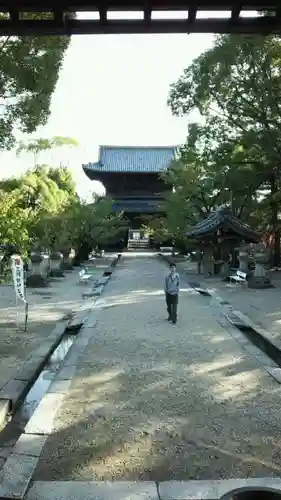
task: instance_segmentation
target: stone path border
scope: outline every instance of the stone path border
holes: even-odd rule
[[[204,500],[219,500],[226,494],[234,490],[259,488],[260,489],[270,489],[281,494],[281,478],[261,478],[259,479],[236,479],[212,481],[178,481],[162,482],[157,484],[152,482],[83,482],[79,481],[57,482],[34,482],[26,495],[26,500],[87,500],[91,499],[96,500]]]
[[[1,410],[0,417],[0,424],[2,428],[5,424],[7,415],[10,412],[14,413],[22,400],[38,376],[49,357],[59,344],[64,334],[68,324],[68,320],[64,321],[60,321],[42,345],[34,351],[32,353],[23,366],[6,385],[0,391],[0,406]]]
[[[48,436],[52,432],[55,414],[61,404],[75,374],[78,359],[83,353],[89,341],[93,334],[93,329],[97,320],[96,308],[87,308],[79,312],[79,317],[78,321],[82,326],[75,339],[58,373],[47,392],[40,402],[37,408],[25,428],[25,432],[20,436],[0,471],[0,498],[12,498],[23,499],[31,480],[42,450]],[[58,345],[65,332],[67,326],[64,322],[59,331],[59,337],[57,337],[55,347],[49,348],[48,354]],[[121,254],[115,259],[112,269],[114,269],[121,258]],[[108,280],[104,281],[102,287],[102,291],[111,277],[110,275]],[[94,307],[99,306],[99,301],[94,301]],[[44,352],[44,360],[48,359],[49,355]],[[31,386],[34,378],[29,383],[29,387]],[[40,367],[44,364],[43,360]],[[41,371],[37,368],[37,372]]]
[[[241,325],[247,326],[255,330],[260,337],[266,342],[271,345],[273,349],[281,355],[281,351],[272,339],[269,333],[261,327],[253,322],[247,315],[233,308],[231,304],[225,301],[224,299],[207,287],[202,287],[198,284],[188,284],[199,293],[205,293],[211,297],[215,305],[219,307],[222,313],[218,320],[227,330],[241,345],[248,354],[255,358],[256,362],[276,381],[281,385],[281,370],[280,366],[258,348],[238,329],[234,326],[237,321],[241,323]],[[169,264],[172,260],[171,256],[160,254],[158,255]]]

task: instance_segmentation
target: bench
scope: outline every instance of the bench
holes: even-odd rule
[[[92,275],[91,274],[87,274],[85,269],[82,269],[79,273],[79,283],[83,283],[88,282],[88,280],[92,278]]]
[[[237,285],[239,283],[248,285],[247,280],[247,273],[237,270],[236,273],[236,275],[232,275],[229,277],[230,281],[230,284],[233,281],[235,281]]]
[[[174,247],[160,247],[160,252],[170,252],[172,253],[174,249],[172,248]]]
[[[102,257],[100,258],[104,257],[105,253],[105,251],[103,250],[98,250],[100,251],[96,251],[95,254],[96,257]]]
[[[103,250],[94,250],[96,251],[92,251],[89,255],[89,260],[92,260],[96,258],[100,258],[104,257],[105,253],[105,251]]]

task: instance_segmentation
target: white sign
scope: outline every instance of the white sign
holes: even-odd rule
[[[22,259],[20,255],[12,255],[11,259],[12,261],[12,266],[11,266],[14,285],[16,296],[18,298],[24,302],[26,302],[25,296],[24,283],[24,270],[23,263]]]

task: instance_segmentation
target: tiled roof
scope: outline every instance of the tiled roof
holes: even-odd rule
[[[102,146],[100,148],[100,157],[98,162],[83,165],[83,169],[101,172],[145,172],[149,173],[165,171],[169,165],[175,158],[177,148],[176,146],[164,147],[124,147]]]
[[[213,234],[217,230],[224,227],[231,230],[235,233],[240,236],[245,240],[255,242],[259,241],[261,239],[260,235],[256,232],[247,224],[243,222],[232,214],[231,210],[227,207],[223,206],[217,209],[210,214],[207,218],[200,222],[194,227],[192,231],[186,233],[186,236],[191,237],[198,238]]]

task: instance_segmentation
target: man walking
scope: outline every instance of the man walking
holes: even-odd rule
[[[170,265],[170,270],[169,274],[165,277],[164,290],[166,296],[166,300],[168,315],[168,321],[172,321],[175,324],[177,321],[177,311],[179,292],[180,284],[180,280],[179,275],[176,271],[176,267],[175,263]]]

